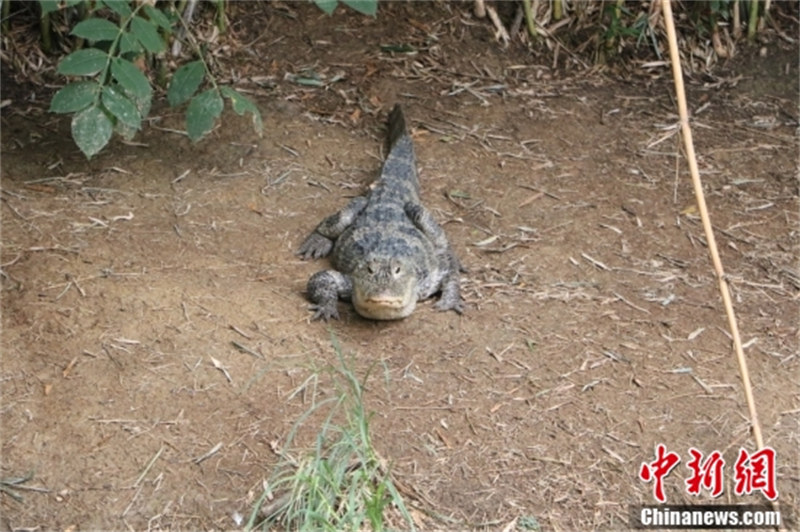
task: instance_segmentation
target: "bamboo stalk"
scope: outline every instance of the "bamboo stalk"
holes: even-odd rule
[[[217,0],[216,5],[216,24],[221,34],[225,33],[227,29],[227,19],[226,15],[227,1],[225,0]]]
[[[762,31],[769,17],[769,11],[771,4],[771,0],[764,0],[764,4],[763,11],[758,23],[758,31]]]
[[[537,33],[534,21],[534,10],[531,4],[531,0],[522,0],[526,24],[527,29],[532,41],[536,41]]]
[[[680,119],[682,136],[695,194],[710,254],[719,283],[719,287],[726,313],[736,355],[755,440],[758,449],[762,449],[764,444],[747,365],[731,300],[730,292],[716,243],[706,204],[695,154],[691,129],[689,121],[684,85],[670,0],[662,0],[662,5],[667,33]]]
[[[0,4],[2,4],[2,9],[0,10],[2,13],[2,30],[3,34],[7,34],[9,30],[10,24],[9,26],[10,6],[10,0],[0,0]]]
[[[750,10],[748,24],[748,41],[754,41],[757,29],[758,19],[758,0],[751,0],[750,5]]]
[[[42,49],[46,54],[50,54],[52,51],[51,24],[51,13],[43,13],[41,17],[40,24],[41,37]]]
[[[558,21],[563,17],[563,7],[562,0],[553,0],[553,20]]]
[[[486,10],[484,0],[474,0],[474,13],[476,17],[481,19],[486,17]]]

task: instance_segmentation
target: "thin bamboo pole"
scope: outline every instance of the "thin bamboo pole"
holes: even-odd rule
[[[535,25],[534,19],[536,10],[532,5],[530,0],[522,0],[526,24],[527,29],[530,36],[533,41],[535,41],[537,37],[537,31]],[[539,3],[534,0],[538,4]]]
[[[683,140],[695,194],[710,254],[719,283],[719,287],[726,313],[738,364],[755,440],[758,449],[762,449],[764,445],[747,365],[731,300],[730,292],[716,243],[706,204],[694,150],[692,133],[689,121],[684,85],[670,0],[661,0],[668,40]]]
[[[753,42],[757,33],[758,19],[758,0],[750,0],[750,11],[748,25],[748,41]]]

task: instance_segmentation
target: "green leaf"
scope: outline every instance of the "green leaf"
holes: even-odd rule
[[[124,138],[125,140],[130,141],[134,138],[139,128],[134,128],[127,125],[119,121],[114,124],[114,132]]]
[[[137,55],[143,52],[144,50],[138,40],[128,32],[124,32],[120,38],[119,45],[119,49],[121,54],[133,53]]]
[[[128,0],[103,0],[102,3],[121,17],[125,18],[130,16],[132,12],[129,5]]]
[[[159,53],[164,51],[166,47],[155,26],[148,21],[136,15],[131,21],[131,28],[132,32],[148,52],[155,53]]]
[[[103,69],[108,59],[108,55],[104,52],[95,48],[88,48],[75,51],[63,58],[58,65],[57,72],[66,75],[92,76]]]
[[[99,18],[90,18],[77,23],[70,33],[76,36],[81,37],[93,42],[106,41],[113,41],[121,31],[117,25],[107,20]]]
[[[103,88],[102,97],[102,103],[109,112],[121,122],[130,127],[139,130],[141,123],[141,117],[136,105],[124,94],[111,86],[107,86]]]
[[[314,0],[315,4],[323,11],[329,15],[331,15],[335,10],[338,4],[338,0]]]
[[[148,16],[150,20],[163,29],[171,33],[172,25],[167,16],[161,11],[149,5],[145,5],[144,10]]]
[[[110,120],[99,106],[92,106],[74,115],[71,126],[73,139],[87,158],[90,158],[101,150],[109,141],[111,137],[113,127]]]
[[[217,117],[221,114],[224,104],[223,100],[216,89],[209,89],[192,98],[188,107],[186,114],[187,133],[192,141],[197,141],[204,135],[211,130]]]
[[[44,16],[52,12],[59,10],[59,0],[39,0],[39,3],[41,11],[41,15]]]
[[[139,98],[134,95],[123,89],[123,91],[131,100],[135,102],[141,116],[143,117],[147,117],[149,113],[151,107],[152,101],[152,97],[143,98]]]
[[[376,15],[378,6],[378,0],[341,0],[344,4],[361,13],[367,15],[374,17]]]
[[[94,102],[100,88],[96,82],[92,81],[81,81],[68,84],[63,87],[52,97],[50,108],[50,112],[61,113],[71,113],[79,111],[86,108]]]
[[[146,117],[149,113],[152,97],[152,90],[149,81],[139,69],[131,62],[118,57],[112,60],[111,69],[112,77],[120,84],[120,88],[135,102],[142,117]]]
[[[194,95],[205,77],[205,69],[202,62],[198,60],[186,64],[180,67],[174,74],[167,92],[167,98],[170,106],[174,107],[185,102]]]
[[[111,69],[112,77],[129,93],[137,99],[150,99],[152,94],[150,83],[141,71],[131,62],[121,58],[117,57],[112,60]]]
[[[254,128],[258,135],[261,136],[263,131],[263,121],[258,107],[249,99],[240,93],[230,87],[224,86],[221,88],[221,92],[226,98],[230,99],[234,111],[240,116],[247,112],[251,113],[253,115],[252,119]]]

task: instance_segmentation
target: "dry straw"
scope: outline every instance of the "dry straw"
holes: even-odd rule
[[[758,449],[762,449],[764,445],[747,365],[731,300],[730,292],[716,243],[706,204],[694,150],[691,128],[689,122],[685,92],[674,23],[671,9],[670,0],[661,0],[667,34],[681,126],[682,135],[695,194],[709,250],[719,283],[720,291],[727,316],[751,420],[754,438]]]

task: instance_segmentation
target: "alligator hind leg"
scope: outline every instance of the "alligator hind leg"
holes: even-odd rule
[[[434,306],[438,310],[442,311],[453,310],[459,314],[463,313],[463,306],[464,302],[460,293],[460,264],[458,259],[448,246],[448,254],[446,258],[448,262],[448,266],[447,271],[440,284],[441,296]]]
[[[424,206],[417,202],[407,202],[404,207],[406,214],[417,227],[433,244],[437,253],[441,253],[450,248],[446,235],[440,225],[438,224],[433,216]]]
[[[405,204],[405,211],[407,215],[422,233],[433,243],[436,254],[446,261],[446,271],[440,285],[441,297],[434,307],[440,310],[453,310],[459,314],[463,313],[463,300],[460,294],[460,273],[463,269],[458,258],[453,251],[442,228],[427,209],[419,203],[409,202]]]
[[[331,252],[335,240],[356,218],[367,205],[367,198],[360,196],[351,200],[343,209],[332,215],[325,218],[305,240],[296,253],[305,260],[325,257]]]

